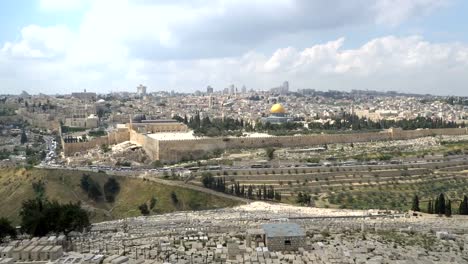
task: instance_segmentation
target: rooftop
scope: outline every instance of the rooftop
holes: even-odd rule
[[[271,223],[269,224],[263,224],[262,227],[267,237],[286,237],[301,236],[305,236],[305,232],[304,231],[298,224],[292,223]]]

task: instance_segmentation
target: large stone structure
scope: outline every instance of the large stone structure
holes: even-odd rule
[[[262,227],[265,233],[265,241],[267,246],[270,251],[296,251],[300,248],[306,247],[306,242],[305,240],[306,236],[304,231],[298,224],[294,223],[272,223],[268,224],[263,224]]]
[[[106,145],[112,145],[124,142],[130,140],[130,134],[128,128],[123,128],[117,130],[113,132],[109,132],[106,136],[98,137],[85,142],[69,143],[65,143],[62,137],[61,142],[63,147],[63,151],[65,156],[71,156],[78,152],[86,151],[93,148],[97,146]]]
[[[407,139],[411,139],[421,137],[437,135],[463,135],[468,134],[466,128],[454,128],[452,129],[434,129],[412,130],[412,131],[397,129],[392,129],[380,132],[357,133],[337,134],[303,135],[301,136],[255,137],[246,138],[246,137],[207,138],[183,140],[156,140],[158,147],[158,152],[149,156],[155,157],[164,162],[174,162],[186,159],[196,159],[207,155],[207,153],[217,150],[247,148],[282,147],[300,147],[338,143],[348,143]]]
[[[64,153],[67,157],[77,152],[85,151],[103,144],[111,145],[127,141],[131,141],[141,145],[145,151],[152,160],[159,160],[163,162],[177,162],[186,159],[199,159],[216,150],[247,148],[282,147],[302,147],[338,143],[348,143],[378,141],[412,139],[422,137],[440,135],[464,135],[468,134],[468,128],[427,129],[413,130],[390,129],[385,131],[361,133],[328,134],[289,136],[247,137],[222,137],[179,140],[165,139],[156,139],[147,135],[148,133],[169,132],[185,132],[189,129],[183,124],[170,122],[164,123],[147,123],[129,124],[126,128],[120,129],[105,136],[81,143],[66,143],[62,142],[64,149]]]

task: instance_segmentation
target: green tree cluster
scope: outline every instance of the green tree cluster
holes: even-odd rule
[[[434,200],[431,199],[428,204],[427,213],[432,214],[445,215],[449,218],[452,214],[452,211],[451,200],[445,197],[444,193],[440,193]]]
[[[100,199],[102,197],[102,193],[100,184],[92,179],[89,174],[83,174],[80,181],[80,185],[83,191],[87,193],[89,198],[96,201]]]
[[[144,203],[142,204],[138,207],[140,211],[141,214],[145,216],[149,215],[150,213],[147,203]]]
[[[0,242],[4,242],[3,241],[5,238],[6,237],[16,238],[16,229],[12,226],[11,222],[7,219],[2,217],[1,219],[0,217]]]
[[[34,236],[44,236],[50,233],[58,233],[62,232],[66,234],[72,231],[77,231],[81,232],[84,228],[87,228],[90,224],[87,212],[82,209],[79,203],[75,203],[61,204],[56,201],[50,201],[46,199],[35,199],[24,201],[20,213],[22,230],[27,233]]]
[[[120,191],[120,185],[118,181],[114,178],[112,177],[108,179],[104,185],[104,194],[106,201],[111,203],[115,201],[116,194],[117,195]]]
[[[311,197],[310,194],[306,193],[299,192],[297,196],[296,201],[298,204],[305,205],[310,205],[311,201]]]

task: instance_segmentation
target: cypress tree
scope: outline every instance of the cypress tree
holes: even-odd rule
[[[465,194],[463,198],[463,199],[460,204],[459,210],[459,214],[462,215],[468,215],[468,198]]]
[[[416,211],[420,211],[419,203],[419,199],[417,195],[415,195],[413,199],[412,207],[411,210]]]
[[[445,197],[443,193],[442,192],[439,196],[438,205],[439,209],[438,207],[438,214],[443,215],[441,214],[445,214],[446,208],[446,204]]]
[[[451,206],[451,201],[452,200],[448,199],[445,210],[445,216],[450,217],[451,217],[452,213]]]
[[[433,214],[432,199],[430,199],[427,206],[427,213],[429,214]]]
[[[28,139],[26,134],[24,130],[23,130],[21,135],[20,142],[22,145],[23,145],[28,142]]]

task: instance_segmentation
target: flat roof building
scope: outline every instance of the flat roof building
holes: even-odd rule
[[[306,236],[304,230],[298,224],[294,223],[272,223],[268,224],[263,224],[262,227],[265,233],[265,241],[267,246],[270,251],[297,251],[301,247],[305,247],[306,243],[305,238]]]

